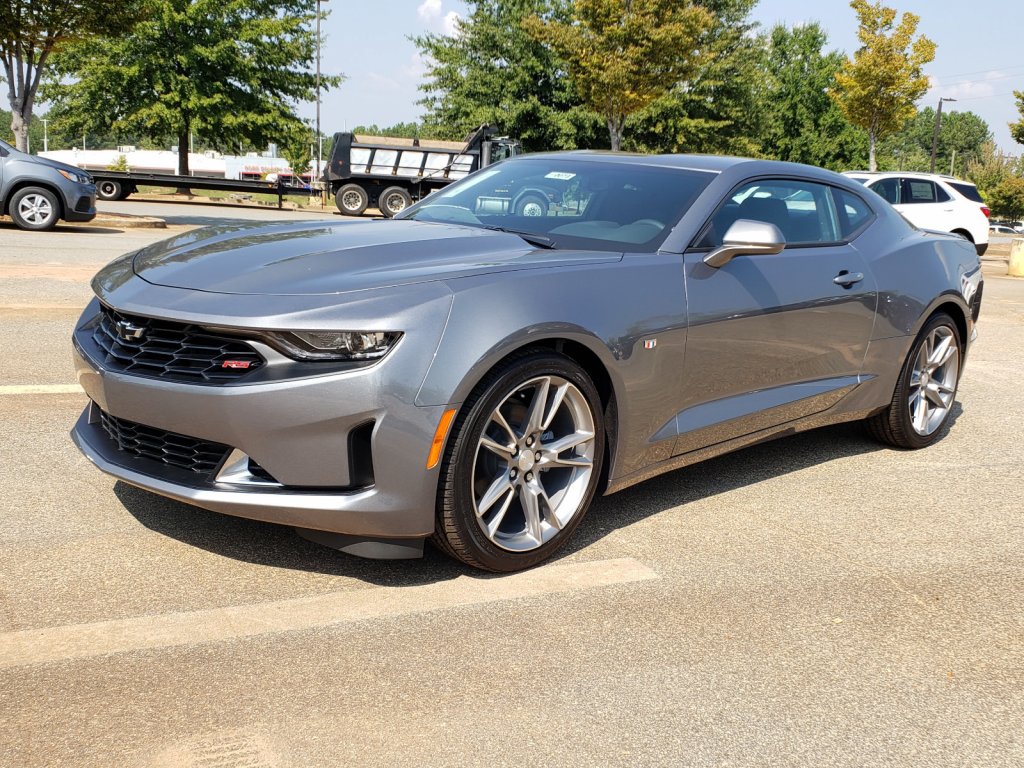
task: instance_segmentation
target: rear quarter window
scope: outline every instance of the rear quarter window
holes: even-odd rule
[[[977,189],[974,185],[959,183],[950,183],[949,186],[968,199],[978,203],[984,203],[983,199]]]

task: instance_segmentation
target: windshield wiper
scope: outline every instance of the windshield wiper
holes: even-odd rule
[[[491,231],[495,231],[517,235],[530,244],[546,249],[555,249],[556,245],[553,239],[545,236],[532,233],[504,227],[491,225],[484,225],[484,228]]]

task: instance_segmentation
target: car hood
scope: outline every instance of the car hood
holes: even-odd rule
[[[370,289],[504,271],[617,261],[623,256],[617,253],[537,249],[513,234],[495,232],[467,226],[412,221],[370,220],[359,222],[313,222],[212,227],[190,232],[143,249],[133,257],[133,272],[145,281],[156,285],[227,294],[315,295]]]
[[[89,172],[74,165],[51,159],[19,152],[17,156],[18,161],[20,162],[44,166],[64,171],[89,174]]]

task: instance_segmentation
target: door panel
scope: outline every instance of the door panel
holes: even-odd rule
[[[688,313],[688,334],[685,368],[681,385],[683,407],[672,425],[678,435],[674,451],[675,455],[825,410],[856,384],[873,326],[877,291],[864,259],[848,244],[790,248],[776,255],[739,256],[717,269],[704,265],[702,251],[684,255]],[[843,273],[860,273],[864,278],[846,288],[833,281]]]

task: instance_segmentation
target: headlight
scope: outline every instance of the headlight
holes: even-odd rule
[[[402,334],[398,332],[374,331],[294,331],[290,332],[274,332],[266,334],[266,341],[283,353],[297,360],[322,361],[345,361],[376,360],[385,356],[398,341]]]
[[[57,169],[62,176],[71,181],[83,184],[91,183],[91,179],[89,175],[82,173]]]

